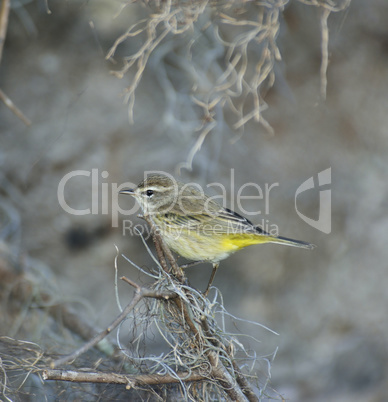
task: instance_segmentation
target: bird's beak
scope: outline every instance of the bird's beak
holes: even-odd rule
[[[119,191],[119,194],[126,194],[133,195],[135,194],[135,190],[133,189],[131,189],[127,188],[129,189],[124,189]]]

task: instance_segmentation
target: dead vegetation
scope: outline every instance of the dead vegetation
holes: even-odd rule
[[[272,356],[257,356],[243,335],[237,335],[227,330],[225,322],[238,320],[224,309],[221,295],[215,290],[212,299],[204,298],[201,293],[188,286],[184,275],[160,243],[153,270],[144,274],[151,279],[151,284],[141,285],[128,281],[135,289],[135,296],[110,327],[100,332],[62,301],[56,299],[54,286],[46,280],[39,263],[22,254],[9,234],[22,233],[16,215],[6,208],[2,218],[0,275],[1,303],[6,313],[2,318],[2,331],[10,336],[0,338],[0,371],[2,399],[7,400],[22,400],[27,395],[38,398],[49,393],[56,395],[71,392],[75,400],[80,394],[85,399],[103,395],[107,398],[126,398],[130,392],[157,400],[173,393],[179,398],[193,400],[257,400],[268,393],[272,397],[279,397],[268,387]],[[136,122],[135,106],[136,94],[146,68],[154,72],[166,101],[162,121],[166,129],[174,125],[176,130],[191,135],[195,132],[197,136],[185,162],[180,167],[191,168],[193,160],[209,133],[225,124],[241,134],[246,124],[251,121],[262,124],[271,133],[272,129],[261,113],[267,107],[262,95],[273,85],[275,79],[274,64],[282,58],[276,42],[279,29],[279,18],[288,0],[262,1],[204,1],[190,2],[168,1],[150,1],[138,2],[147,15],[119,37],[107,55],[107,59],[113,59],[118,48],[125,42],[137,37],[141,44],[137,51],[124,57],[123,67],[114,73],[119,77],[130,76],[131,83],[126,90],[130,120]],[[336,1],[299,1],[321,9],[322,54],[321,75],[321,95],[325,97],[329,39],[327,21],[329,14],[349,7],[350,0]],[[130,320],[132,328],[131,341],[126,343],[108,341],[100,342],[116,327],[120,327],[125,320]],[[166,349],[160,357],[147,354],[147,336],[151,330],[165,341]],[[0,21],[0,61],[6,35],[10,1],[3,0]],[[58,360],[59,356],[72,351],[69,333],[88,343],[71,356],[76,361]],[[5,94],[0,89],[0,97],[8,107],[26,123],[30,123]],[[21,333],[28,339],[41,339],[40,344],[16,339]],[[101,383],[121,385],[118,391],[101,387]],[[173,78],[176,70],[180,70],[180,78],[185,80],[182,86]],[[131,7],[133,2],[128,2],[124,7]],[[48,380],[57,380],[52,386]]]
[[[194,157],[201,147],[209,133],[227,126],[235,133],[234,138],[241,136],[245,125],[251,121],[261,124],[272,135],[274,130],[261,114],[268,107],[263,97],[275,81],[275,63],[281,61],[281,54],[277,44],[281,14],[290,0],[243,1],[216,1],[204,0],[192,2],[172,1],[140,1],[145,10],[146,17],[132,25],[115,42],[105,58],[112,60],[117,50],[123,43],[137,39],[139,46],[137,50],[123,57],[123,67],[112,72],[119,78],[130,75],[130,84],[125,91],[125,99],[128,104],[129,121],[133,124],[136,93],[146,69],[152,71],[165,98],[164,114],[161,123],[166,130],[174,126],[174,131],[187,135],[199,133],[185,161],[177,169],[186,168],[191,170]],[[330,13],[345,10],[349,5],[351,0],[300,0],[304,4],[316,7],[321,11],[321,98],[326,99],[329,33],[327,22]],[[178,68],[185,85],[179,83],[175,73]],[[123,8],[133,7],[136,2],[124,2]]]
[[[7,400],[19,400],[23,395],[38,396],[30,383],[39,383],[42,394],[49,380],[57,380],[49,391],[59,393],[63,386],[62,382],[72,382],[71,395],[82,393],[97,396],[103,384],[112,384],[123,387],[112,392],[104,388],[104,398],[113,398],[118,392],[124,398],[134,394],[157,400],[165,400],[167,395],[182,400],[258,400],[265,395],[277,395],[269,386],[271,363],[276,351],[270,356],[257,356],[255,349],[259,341],[250,336],[230,332],[227,328],[228,322],[237,323],[239,319],[232,316],[224,309],[222,297],[214,287],[209,299],[187,284],[187,279],[160,237],[154,235],[157,254],[154,258],[155,266],[149,273],[137,267],[148,278],[149,284],[140,286],[128,278],[121,278],[135,289],[134,297],[124,309],[118,301],[121,312],[107,328],[99,332],[84,318],[55,297],[48,289],[42,290],[34,280],[23,274],[16,275],[4,266],[1,272],[2,296],[7,295],[7,300],[2,300],[3,305],[8,304],[9,312],[3,319],[3,327],[15,327],[16,321],[20,326],[18,333],[34,326],[47,341],[42,345],[6,337],[0,338],[3,397]],[[71,354],[59,357],[64,351],[66,336],[64,330],[88,342]],[[163,352],[157,356],[147,352],[150,335],[161,338],[165,346]],[[128,320],[130,330],[129,339],[124,343],[120,340],[123,324]],[[107,336],[118,328],[116,342],[112,342]],[[271,331],[256,323],[247,323]],[[146,219],[154,229],[152,220]]]

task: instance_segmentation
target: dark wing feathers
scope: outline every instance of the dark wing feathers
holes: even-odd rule
[[[244,217],[234,211],[233,211],[228,208],[224,208],[220,213],[219,217],[224,217],[230,221],[235,221],[241,228],[245,233],[257,233],[263,235],[268,235],[270,234],[265,231],[258,225],[253,225],[251,221]]]
[[[165,214],[163,222],[170,227],[180,228],[185,227],[189,229],[198,230],[202,229],[208,231],[210,227],[216,233],[254,233],[264,235],[269,235],[261,227],[253,225],[249,220],[237,213],[227,208],[221,208],[214,214],[198,214],[186,215],[171,213]]]

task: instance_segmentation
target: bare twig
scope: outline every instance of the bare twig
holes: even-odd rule
[[[135,288],[138,293],[139,291],[142,295],[142,297],[154,298],[157,299],[168,300],[173,299],[177,297],[177,295],[175,292],[161,291],[144,287],[141,287],[137,284],[128,278],[124,276],[120,278],[120,279],[126,282]]]
[[[258,402],[259,400],[255,394],[247,380],[241,372],[234,358],[231,359],[232,363],[234,372],[237,382],[241,388],[242,391],[246,398],[251,402]],[[225,352],[229,354],[226,347],[219,340],[212,332],[210,328],[207,320],[205,315],[201,315],[201,323],[205,333],[210,342],[217,347],[222,348]]]
[[[142,298],[146,297],[150,297],[162,299],[167,300],[174,297],[176,295],[173,293],[162,293],[154,290],[139,286],[132,281],[127,278],[123,277],[122,279],[124,280],[136,289],[135,294],[132,300],[125,308],[107,328],[96,335],[88,342],[71,354],[63,357],[51,363],[51,368],[56,368],[63,365],[75,360],[78,357],[86,352],[90,349],[95,346],[119,325],[127,316],[134,308],[139,302]]]
[[[25,125],[29,126],[32,124],[31,122],[23,113],[12,101],[0,88],[0,98],[4,103],[16,116],[20,118]]]
[[[107,328],[96,335],[88,342],[80,348],[71,354],[63,357],[51,363],[51,368],[56,368],[64,365],[73,361],[78,357],[96,345],[118,326],[134,308],[137,304],[143,297],[140,292],[136,292],[132,300],[126,307],[123,311]]]
[[[221,383],[230,400],[235,401],[248,401],[242,390],[238,385],[235,380],[228,371],[222,363],[215,352],[210,351],[206,354],[211,364],[211,372],[213,378]]]
[[[127,389],[147,385],[156,385],[178,383],[182,381],[187,382],[208,380],[207,378],[197,373],[182,372],[178,372],[173,376],[168,374],[160,375],[156,374],[126,375],[113,373],[97,372],[90,372],[66,370],[44,370],[41,377],[45,380],[56,380],[78,382],[100,383],[117,384],[125,384]]]
[[[2,0],[0,6],[0,62],[1,64],[3,49],[6,37],[8,22],[10,7],[10,0]],[[24,124],[28,126],[31,125],[31,122],[23,113],[12,101],[0,88],[0,98],[4,103],[17,117],[21,119]]]
[[[318,7],[326,8],[332,12],[338,12],[343,10],[349,7],[351,0],[298,0],[298,1],[307,5]]]
[[[160,264],[165,272],[167,273],[171,270],[168,267],[167,263],[162,247],[160,243],[155,236],[152,236],[153,240],[157,254]]]
[[[1,1],[0,10],[0,64],[1,62],[3,49],[7,31],[8,22],[10,7],[10,0],[3,0]]]
[[[320,91],[322,99],[325,100],[327,91],[327,72],[329,61],[329,51],[328,53],[329,39],[328,18],[331,12],[339,12],[344,10],[349,7],[351,0],[298,0],[302,3],[320,8],[321,14],[320,18],[321,32],[321,54],[320,79],[321,82]]]
[[[327,85],[327,71],[329,60],[328,46],[329,40],[329,32],[327,22],[328,18],[330,14],[330,10],[323,7],[321,15],[321,58],[322,56],[320,73],[321,83],[321,96],[324,101],[326,99]]]
[[[8,24],[9,13],[10,9],[10,0],[1,0],[0,9],[0,63],[1,63],[4,44],[5,42]],[[30,126],[31,122],[23,113],[12,101],[0,88],[0,98],[9,109],[19,118],[20,118],[25,125]]]

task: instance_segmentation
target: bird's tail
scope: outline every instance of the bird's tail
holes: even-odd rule
[[[269,240],[270,243],[274,243],[281,244],[289,246],[302,248],[309,249],[314,249],[316,246],[313,244],[304,241],[292,239],[284,237],[278,236],[280,237],[271,237]]]

